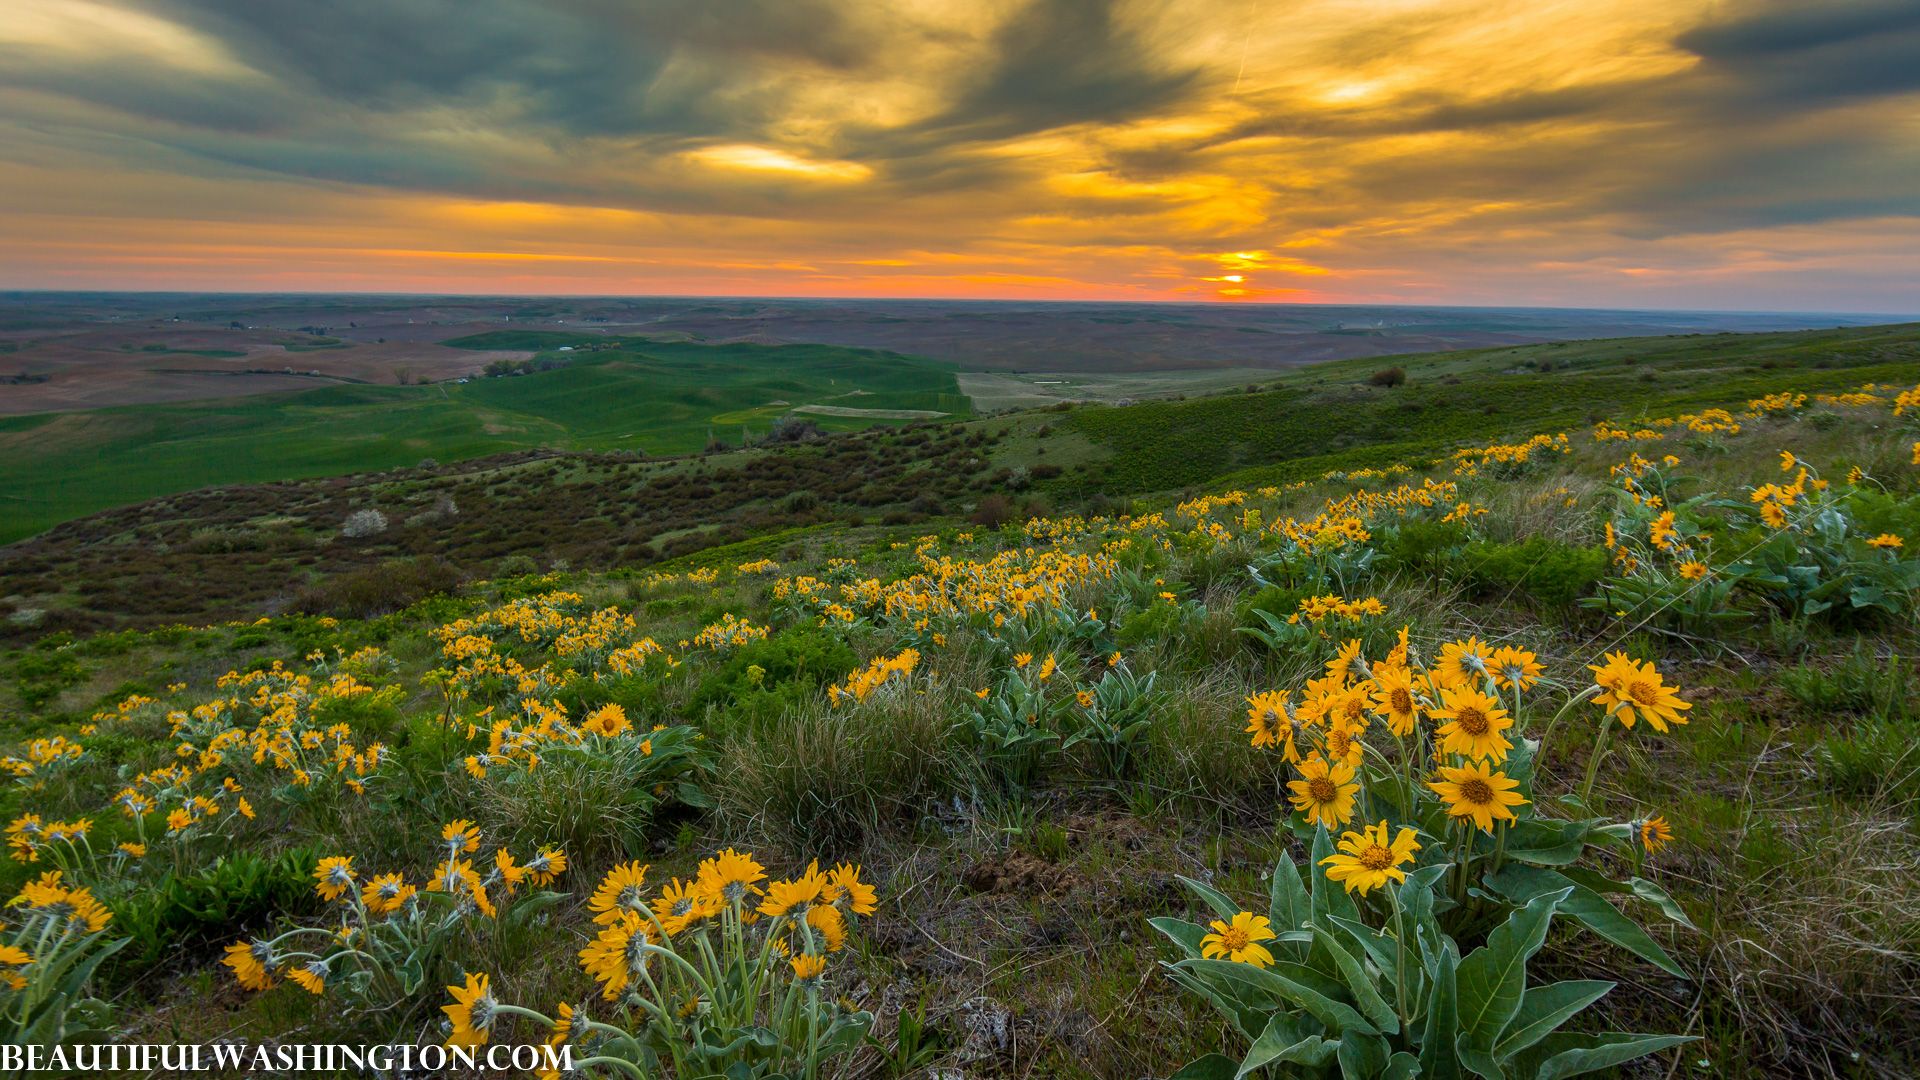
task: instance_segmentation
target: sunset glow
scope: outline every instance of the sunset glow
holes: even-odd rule
[[[1709,0],[1303,0],[987,0],[663,0],[602,6],[471,0],[455,19],[438,0],[393,0],[350,6],[204,0],[15,0],[0,27],[0,287],[1155,299],[1917,311],[1920,293],[1920,8],[1860,0],[1810,4]]]

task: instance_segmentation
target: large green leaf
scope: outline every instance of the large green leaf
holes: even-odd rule
[[[1505,855],[1508,859],[1541,865],[1561,866],[1572,864],[1580,858],[1589,841],[1590,827],[1586,821],[1555,821],[1544,819],[1535,819],[1512,826],[1507,838]]]
[[[1462,1064],[1470,1071],[1486,1080],[1508,1080],[1500,1065],[1489,1052],[1474,1047],[1471,1033],[1463,1031],[1456,1036],[1456,1052]]]
[[[1462,1072],[1456,1050],[1455,1037],[1459,1027],[1458,1015],[1457,976],[1458,956],[1449,938],[1441,946],[1434,975],[1434,984],[1421,1037],[1420,1067],[1423,1080],[1461,1080]]]
[[[1685,912],[1666,890],[1654,882],[1643,878],[1633,877],[1629,883],[1635,896],[1659,907],[1668,918],[1688,929],[1698,932],[1698,928],[1690,919]]]
[[[1570,886],[1534,897],[1490,934],[1487,943],[1464,958],[1456,974],[1460,1031],[1470,1036],[1474,1049],[1489,1053],[1519,1008],[1526,987],[1526,964],[1543,944],[1556,908],[1575,890]]]
[[[1221,919],[1229,922],[1244,909],[1222,893],[1205,884],[1183,876],[1175,875],[1178,879],[1212,908]]]
[[[1375,930],[1363,923],[1338,917],[1330,917],[1331,921],[1342,930],[1363,949],[1368,958],[1384,973],[1392,973],[1395,969],[1398,944],[1395,939],[1380,931]],[[1417,967],[1419,961],[1413,960],[1409,965]]]
[[[1683,978],[1689,977],[1648,934],[1591,889],[1577,885],[1563,874],[1542,868],[1517,864],[1507,866],[1498,874],[1486,879],[1486,884],[1515,904],[1523,904],[1542,894],[1574,886],[1573,894],[1559,904],[1559,909],[1606,939],[1624,947],[1673,975]]]
[[[1273,1064],[1292,1063],[1315,1067],[1323,1066],[1336,1052],[1338,1043],[1323,1039],[1317,1025],[1307,1018],[1285,1013],[1276,1013],[1232,1075],[1230,1080],[1238,1080],[1256,1069]]]
[[[1302,881],[1299,869],[1291,860],[1283,856],[1273,867],[1270,894],[1269,919],[1276,932],[1283,932],[1302,928],[1311,918],[1311,899]],[[1284,948],[1289,959],[1302,962],[1306,959],[1308,947],[1296,944],[1285,944]]]
[[[1527,988],[1519,1009],[1494,1047],[1494,1057],[1505,1059],[1545,1038],[1567,1020],[1610,991],[1616,984],[1604,981],[1570,980]]]
[[[1325,860],[1336,854],[1337,850],[1330,832],[1322,827],[1317,833],[1312,847],[1311,862],[1312,885],[1310,909],[1317,923],[1319,915],[1328,914],[1354,919],[1360,918],[1358,908],[1344,886],[1329,880],[1326,876]]]
[[[1357,1029],[1367,1034],[1378,1034],[1377,1030],[1352,1006],[1334,999],[1306,985],[1271,971],[1261,969],[1249,964],[1228,961],[1200,959],[1182,961],[1178,966],[1200,972],[1216,975],[1264,990],[1291,1002],[1320,1020],[1333,1034]]]
[[[1236,1063],[1230,1058],[1222,1054],[1214,1053],[1198,1058],[1184,1066],[1170,1076],[1166,1080],[1236,1080]]]
[[[1509,1070],[1516,1080],[1557,1080],[1618,1065],[1668,1048],[1698,1040],[1691,1036],[1662,1036],[1640,1035],[1614,1032],[1600,1035],[1557,1033],[1514,1059],[1514,1064],[1527,1066],[1531,1071]]]
[[[1351,1030],[1344,1033],[1338,1045],[1337,1056],[1344,1080],[1374,1080],[1386,1070],[1392,1052],[1387,1042],[1378,1035],[1365,1035]]]
[[[1667,891],[1655,882],[1643,878],[1635,877],[1623,882],[1612,879],[1592,869],[1581,867],[1568,867],[1557,871],[1569,879],[1598,893],[1613,893],[1630,895],[1659,907],[1668,918],[1680,925],[1698,932],[1698,928],[1686,913]]]
[[[1256,1038],[1267,1022],[1267,1012],[1250,1007],[1233,996],[1222,992],[1190,972],[1180,970],[1172,965],[1162,964],[1173,981],[1209,1001],[1249,1040]]]
[[[1393,1055],[1382,1075],[1382,1080],[1414,1080],[1421,1074],[1421,1067],[1418,1058],[1406,1052],[1398,1052]]]
[[[1309,871],[1311,875],[1310,918],[1315,925],[1329,925],[1329,916],[1359,921],[1360,916],[1357,906],[1342,884],[1330,881],[1326,876],[1324,861],[1334,855],[1336,851],[1330,832],[1324,828],[1318,828],[1313,843]],[[1310,948],[1306,961],[1307,965],[1330,976],[1338,976],[1338,969],[1333,958],[1317,940]]]
[[[1156,917],[1148,920],[1149,925],[1171,940],[1182,949],[1186,957],[1198,957],[1201,952],[1203,938],[1208,934],[1207,929],[1196,924],[1169,917]]]
[[[1344,981],[1358,1003],[1363,1013],[1379,1030],[1391,1034],[1399,1033],[1399,1021],[1392,1007],[1384,1000],[1361,961],[1355,957],[1325,929],[1315,925],[1313,931],[1315,941],[1332,955]]]

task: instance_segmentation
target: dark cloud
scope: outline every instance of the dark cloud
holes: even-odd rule
[[[938,139],[977,140],[1010,138],[1079,123],[1115,121],[1176,104],[1200,81],[1199,68],[1169,69],[1158,62],[1148,44],[1120,25],[1115,15],[1116,0],[1033,0],[995,31],[991,55],[995,58],[978,80],[944,112],[916,126],[917,134]]]
[[[966,31],[922,25],[893,0],[120,0],[210,37],[259,76],[188,70],[126,56],[9,55],[0,82],[90,103],[130,117],[112,132],[218,162],[287,176],[471,196],[827,220],[855,199],[972,199],[996,208],[1044,198],[1069,217],[1071,198],[1049,193],[1043,182],[1059,160],[1006,152],[1008,144],[1050,131],[1093,129],[1077,150],[1117,177],[1137,182],[1209,171],[1287,196],[1288,212],[1328,224],[1358,208],[1454,198],[1521,205],[1542,216],[1622,215],[1649,233],[1920,211],[1912,154],[1873,103],[1920,90],[1920,0],[1745,0],[1673,41],[1701,60],[1690,68],[1596,83],[1541,75],[1538,88],[1488,95],[1470,67],[1394,96],[1335,104],[1307,89],[1249,91],[1235,105],[1265,100],[1261,114],[1231,130],[1103,151],[1099,126],[1194,111],[1226,91],[1234,58],[1213,57],[1207,69],[1166,58],[1179,45],[1138,29],[1139,0],[1025,0],[1009,14]],[[1315,56],[1330,69],[1386,72],[1476,16],[1441,6],[1387,20],[1357,20]],[[739,141],[870,165],[874,182],[837,188],[791,173],[695,169],[672,157],[681,150]],[[943,58],[917,90],[932,115],[888,124],[867,120],[860,88],[915,77],[923,55]],[[1107,195],[1101,213],[1151,218],[1169,199]],[[1409,134],[1404,154],[1390,157],[1358,148]],[[975,57],[956,73],[954,55]]]
[[[1863,2],[1768,4],[1759,11],[1693,29],[1676,38],[1675,44],[1701,57],[1711,71],[1736,82],[1750,99],[1762,99],[1780,107],[1820,105],[1833,98],[1904,93],[1920,89],[1920,0],[1870,0]]]

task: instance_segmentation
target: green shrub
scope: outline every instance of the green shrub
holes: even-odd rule
[[[88,671],[77,659],[66,653],[39,654],[29,652],[16,660],[12,671],[18,682],[18,695],[23,706],[30,710],[36,710],[56,700],[64,690],[85,681]]]
[[[839,680],[860,664],[853,650],[820,627],[804,626],[787,629],[739,648],[718,671],[706,676],[691,702],[696,710],[710,704],[744,702],[773,693],[784,703],[789,696],[778,688],[785,684],[798,684],[798,688],[811,690]]]
[[[1847,734],[1830,736],[1821,743],[1817,755],[1821,775],[1828,788],[1838,796],[1863,799],[1886,798],[1904,803],[1920,796],[1920,727],[1911,721],[1875,718],[1863,721]]]
[[[1897,655],[1883,665],[1865,652],[1857,650],[1829,672],[1803,664],[1782,672],[1781,683],[1794,698],[1815,712],[1824,713],[1848,712],[1898,721],[1910,718],[1910,671]]]
[[[315,720],[323,726],[347,723],[359,737],[384,741],[390,739],[403,723],[400,711],[385,694],[360,693],[345,697],[329,697],[321,699],[313,709]]]
[[[1519,589],[1548,607],[1569,607],[1580,597],[1591,592],[1605,576],[1611,561],[1605,548],[1578,548],[1546,537],[1533,537],[1518,546],[1479,541],[1467,545],[1453,561],[1454,575],[1476,593],[1485,596]]]
[[[653,599],[646,602],[644,608],[645,614],[652,619],[660,619],[691,610],[697,605],[697,599],[691,595],[678,597]],[[633,588],[639,589],[644,587],[637,584]]]
[[[1859,488],[1847,497],[1846,504],[1858,523],[1861,532],[1869,536],[1889,533],[1905,538],[1920,537],[1920,496],[1901,499],[1893,495],[1868,488]]]
[[[1382,569],[1442,573],[1472,539],[1470,531],[1460,523],[1411,521],[1394,528],[1381,530],[1375,539],[1375,545],[1382,555]]]
[[[1236,625],[1262,629],[1267,625],[1255,615],[1254,611],[1265,611],[1283,620],[1299,611],[1301,602],[1312,596],[1311,590],[1302,588],[1291,588],[1269,585],[1244,598],[1236,611]]]
[[[115,928],[129,936],[130,944],[110,960],[108,978],[123,985],[157,968],[178,968],[183,954],[204,953],[246,931],[268,925],[276,916],[303,916],[317,913],[321,906],[311,878],[319,856],[311,850],[294,849],[272,857],[243,852],[220,857],[212,866],[187,875],[165,875],[154,886],[112,904]]]
[[[496,564],[495,573],[496,578],[507,579],[537,575],[538,567],[532,558],[525,555],[516,554],[504,557]]]

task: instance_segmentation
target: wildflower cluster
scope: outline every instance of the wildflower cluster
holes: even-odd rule
[[[580,967],[598,983],[607,1021],[590,1019],[588,1003],[560,1003],[552,1016],[499,1001],[486,974],[468,974],[463,985],[450,985],[445,1025],[449,1044],[482,1045],[504,1024],[523,1019],[546,1029],[549,1046],[570,1048],[577,1068],[612,1067],[627,1075],[713,1075],[762,1070],[768,1075],[815,1076],[822,1061],[860,1045],[873,1017],[848,1008],[825,989],[831,957],[842,950],[857,918],[877,911],[877,895],[855,866],[844,864],[823,873],[815,862],[797,877],[773,881],[752,855],[729,848],[702,862],[693,881],[674,879],[649,896],[646,865],[626,863],[609,870],[589,900],[598,936],[578,953]]]
[[[1451,459],[1455,465],[1454,472],[1455,476],[1474,476],[1486,471],[1501,477],[1517,477],[1526,466],[1534,463],[1535,453],[1558,453],[1563,455],[1572,453],[1572,445],[1567,435],[1562,433],[1554,436],[1540,434],[1518,444],[1495,444],[1484,447],[1463,449],[1455,452]]]
[[[716,650],[737,648],[750,642],[764,639],[770,630],[765,626],[756,626],[727,612],[721,620],[702,629],[691,642],[694,647]]]
[[[878,657],[850,675],[844,684],[829,687],[829,699],[836,705],[866,703],[872,695],[882,687],[896,680],[904,683],[911,675],[920,658],[916,650],[909,648],[892,657]]]
[[[548,846],[522,863],[501,847],[482,871],[467,857],[479,850],[481,834],[471,821],[459,820],[444,826],[435,875],[419,887],[397,872],[363,876],[350,855],[322,858],[313,873],[315,893],[331,907],[336,925],[297,927],[272,938],[253,937],[230,945],[222,961],[243,988],[260,993],[285,978],[315,996],[339,989],[351,1007],[390,1008],[416,993],[439,965],[454,938],[468,929],[476,915],[494,921],[516,905],[547,906],[561,895],[535,891],[554,882],[568,868],[565,853]]]

